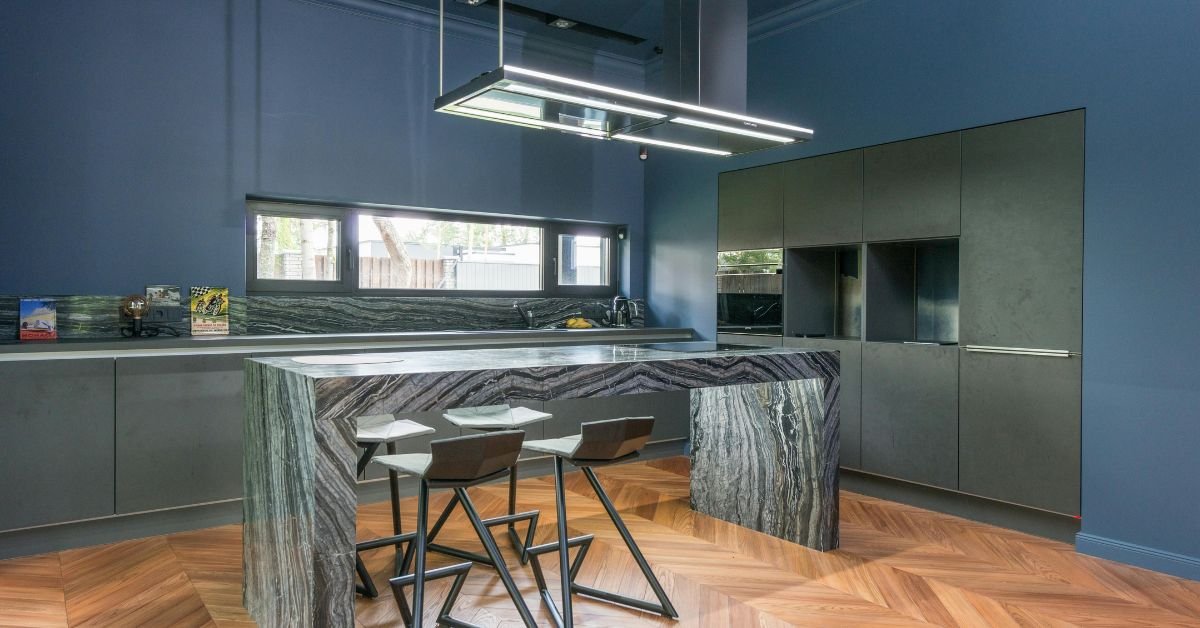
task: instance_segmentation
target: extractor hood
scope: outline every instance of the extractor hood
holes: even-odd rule
[[[503,2],[500,2],[500,66],[455,89],[444,91],[435,101],[435,111],[538,129],[555,130],[594,139],[614,140],[720,156],[739,154],[809,140],[814,136],[811,129],[689,103],[672,100],[503,63]]]

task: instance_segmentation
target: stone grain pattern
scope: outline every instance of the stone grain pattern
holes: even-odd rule
[[[569,399],[677,390],[731,391],[722,398],[702,396],[693,408],[693,424],[705,429],[700,466],[752,475],[717,484],[709,473],[692,490],[729,492],[729,487],[754,482],[756,496],[790,501],[760,509],[757,518],[745,517],[746,524],[801,539],[823,549],[836,545],[837,499],[836,495],[838,354],[779,348],[758,348],[726,352],[680,353],[627,345],[605,345],[396,353],[396,361],[366,364],[306,365],[287,357],[260,358],[247,361],[245,596],[247,608],[261,625],[354,626],[353,558],[355,514],[353,425],[357,416],[478,406],[521,400]],[[741,428],[722,431],[711,427],[734,416]],[[746,423],[757,420],[767,424],[753,428]],[[750,460],[721,461],[731,456]],[[729,437],[747,442],[723,442]]]
[[[823,407],[826,394],[824,379],[805,380],[698,389],[691,390],[692,436],[691,503],[695,511],[815,549],[828,550],[837,548],[838,482],[836,467],[827,470],[825,462],[838,448],[838,419],[836,402],[827,416]]]
[[[305,296],[231,296],[230,301],[230,335],[261,335],[307,333],[372,333],[459,330],[483,331],[526,328],[525,324],[513,306],[516,302],[534,311],[538,328],[560,328],[568,318],[581,315],[585,307],[608,304],[605,300],[582,298],[516,298],[306,296]],[[121,296],[72,295],[56,297],[60,338],[118,338],[127,322],[120,313]],[[0,339],[17,339],[19,296],[0,295]],[[190,334],[190,313],[185,303],[180,321],[157,325],[173,329],[184,335]],[[637,315],[631,321],[631,327],[644,327],[646,310],[644,301],[638,299]]]

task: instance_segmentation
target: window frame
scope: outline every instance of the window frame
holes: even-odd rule
[[[403,297],[528,298],[583,297],[608,299],[619,294],[620,257],[618,232],[626,227],[617,224],[537,218],[522,216],[345,201],[337,201],[254,195],[246,195],[246,245],[247,295],[321,295]],[[360,288],[358,226],[359,216],[383,216],[537,227],[542,230],[541,243],[542,285],[541,290],[448,290]],[[258,215],[267,215],[309,218],[332,218],[339,221],[340,253],[343,257],[339,264],[340,280],[336,282],[305,280],[257,279],[257,219]],[[558,285],[559,238],[561,234],[608,237],[607,255],[609,262],[607,285],[592,286]]]

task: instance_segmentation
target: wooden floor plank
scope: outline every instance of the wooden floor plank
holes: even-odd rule
[[[596,473],[682,616],[678,621],[576,595],[574,602],[576,625],[592,627],[739,626],[984,626],[1006,628],[1037,626],[1200,626],[1200,584],[1075,553],[1070,545],[891,502],[845,492],[841,496],[842,546],[837,551],[818,552],[696,513],[689,508],[689,459],[677,457],[598,469]],[[0,562],[0,626],[254,626],[241,604],[241,527],[235,525]],[[653,601],[652,592],[582,473],[572,472],[566,478],[569,535],[596,535],[579,582]],[[520,626],[517,610],[492,569],[475,564],[453,611],[454,617],[488,626]],[[399,610],[387,581],[394,571],[394,553],[386,548],[363,553],[381,597],[356,600],[357,627],[400,626]],[[541,511],[535,539],[540,543],[557,538],[553,480],[531,477],[520,484],[518,508]],[[496,539],[521,595],[540,624],[550,625],[529,566],[521,566],[501,527]],[[385,502],[360,507],[357,536],[365,539],[392,534],[391,507]],[[503,483],[469,489],[472,500],[485,518],[506,511],[507,488]],[[439,540],[466,549],[483,550],[460,509],[450,519]],[[427,587],[426,618],[432,621],[451,583],[442,580]],[[558,596],[558,556],[548,554],[543,561],[552,594]],[[409,497],[402,506],[404,530],[415,526],[415,501]],[[432,496],[431,521],[450,497],[440,490]],[[459,562],[447,556],[430,555],[430,567]]]

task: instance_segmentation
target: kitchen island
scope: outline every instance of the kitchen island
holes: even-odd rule
[[[326,359],[276,357],[248,360],[245,370],[246,384],[244,539],[244,605],[261,625],[353,626],[354,622],[355,462],[355,416],[459,408],[528,400],[545,401],[680,390],[690,390],[692,443],[692,505],[700,512],[822,550],[837,546],[837,505],[839,360],[836,352],[674,343],[663,345],[574,346],[397,353]]]

